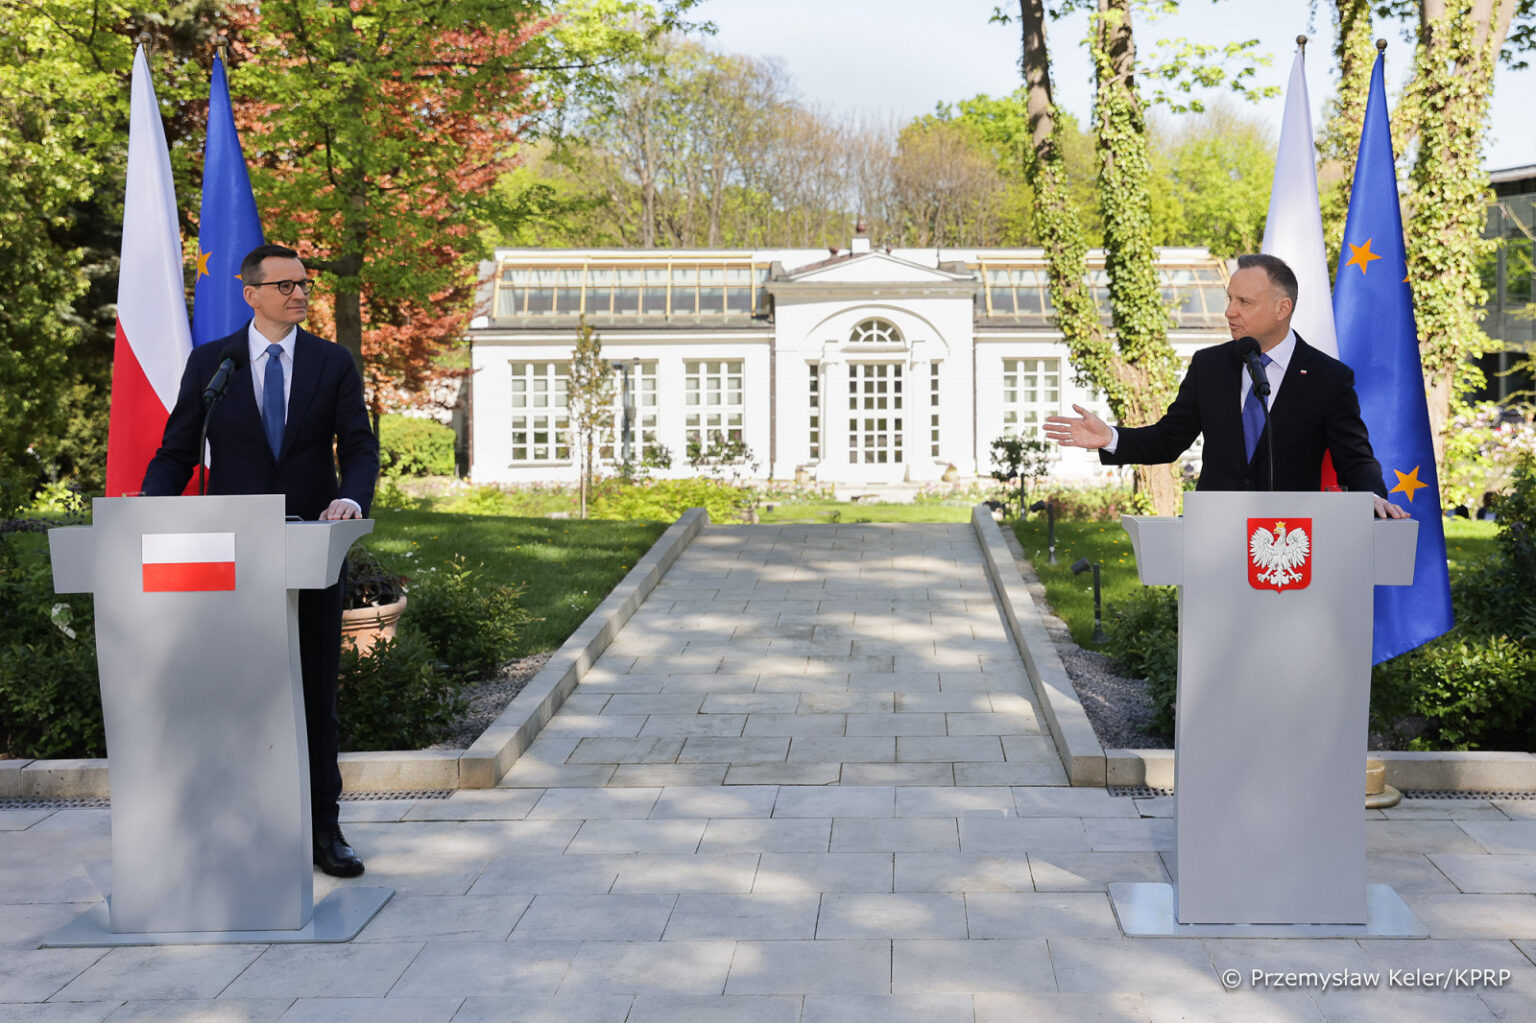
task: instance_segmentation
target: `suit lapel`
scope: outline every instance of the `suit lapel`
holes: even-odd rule
[[[1287,414],[1288,410],[1299,405],[1306,400],[1310,378],[1308,371],[1313,368],[1315,350],[1305,343],[1298,334],[1290,363],[1287,367],[1280,387],[1271,407],[1271,414]]]
[[[290,391],[281,454],[286,455],[291,448],[298,429],[298,423],[307,415],[315,394],[321,361],[316,346],[327,343],[300,328],[295,339],[293,379]]]

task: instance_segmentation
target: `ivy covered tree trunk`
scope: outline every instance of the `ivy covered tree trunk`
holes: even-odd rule
[[[1105,334],[1093,296],[1085,282],[1087,248],[1081,223],[1070,199],[1060,137],[1061,127],[1052,96],[1043,0],[1020,0],[1023,53],[1021,61],[1031,137],[1030,155],[1036,200],[1036,226],[1047,255],[1050,296],[1079,382],[1105,394],[1111,412],[1120,423],[1143,424],[1160,417],[1171,400],[1174,386],[1174,356],[1166,341],[1166,312],[1162,306],[1151,241],[1145,126],[1129,72],[1134,55],[1128,16],[1123,18],[1124,34],[1112,40],[1124,78],[1114,81],[1120,71],[1101,72],[1095,123],[1100,155],[1100,182],[1106,226],[1106,266],[1111,278],[1111,298],[1116,335],[1113,341]],[[1157,514],[1174,514],[1180,495],[1177,477],[1169,466],[1136,466],[1136,487]],[[1102,50],[1106,35],[1100,31],[1094,50]],[[1138,300],[1134,289],[1145,289]],[[1139,208],[1139,216],[1125,215]]]
[[[1362,131],[1370,78],[1376,54],[1372,29],[1371,0],[1334,0],[1335,46],[1334,54],[1338,69],[1338,87],[1331,101],[1331,113],[1318,144],[1319,156],[1333,185],[1325,189],[1321,202],[1327,257],[1330,269],[1337,266],[1351,191],[1355,163]]]
[[[1121,385],[1123,410],[1115,410],[1121,420],[1137,426],[1159,419],[1172,399],[1176,385],[1177,361],[1167,338],[1169,314],[1163,303],[1152,238],[1150,187],[1151,170],[1144,108],[1137,93],[1134,74],[1135,48],[1130,15],[1130,0],[1099,0],[1093,28],[1093,53],[1097,86],[1094,123],[1099,161],[1100,201],[1105,230],[1106,274],[1119,359],[1113,364],[1113,373]],[[1174,514],[1181,493],[1176,468],[1168,466],[1146,466],[1137,468],[1138,489],[1146,492],[1157,514]]]
[[[1422,4],[1412,93],[1418,130],[1418,152],[1411,175],[1410,208],[1406,222],[1408,274],[1413,291],[1437,462],[1443,462],[1444,432],[1459,394],[1482,383],[1482,374],[1470,360],[1500,347],[1478,325],[1487,296],[1478,267],[1495,243],[1481,238],[1491,194],[1482,155],[1496,64],[1516,6],[1516,0],[1427,0]]]

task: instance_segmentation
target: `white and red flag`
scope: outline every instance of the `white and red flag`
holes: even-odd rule
[[[139,491],[148,462],[157,450],[191,346],[183,278],[183,259],[168,149],[143,47],[138,48],[132,73],[130,126],[105,490],[110,498]]]
[[[182,533],[146,534],[142,536],[142,592],[187,592],[230,591],[235,589],[235,537],[233,532],[210,532],[206,533]]]
[[[1297,334],[1313,346],[1337,359],[1338,349],[1316,174],[1316,155],[1304,63],[1304,49],[1298,48],[1290,75],[1266,226],[1260,251],[1282,258],[1298,278],[1299,292],[1291,323]]]

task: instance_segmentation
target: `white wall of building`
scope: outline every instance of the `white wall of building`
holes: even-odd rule
[[[1029,251],[947,252],[902,250],[828,258],[824,250],[750,253],[754,265],[780,264],[764,287],[773,300],[773,319],[743,317],[734,323],[595,324],[607,358],[654,364],[657,384],[656,434],[673,455],[673,468],[657,475],[679,477],[693,474],[686,457],[688,414],[685,365],[691,361],[740,363],[742,370],[742,435],[757,463],[757,478],[791,479],[803,468],[822,483],[859,486],[937,481],[951,464],[962,477],[985,477],[991,470],[990,441],[1018,425],[1023,391],[1012,407],[1005,399],[1005,384],[1054,365],[1054,387],[1034,394],[1033,414],[1068,412],[1075,403],[1107,414],[1102,398],[1077,385],[1060,336],[1049,326],[1008,326],[976,317],[979,276],[950,260],[1021,259]],[[580,477],[576,458],[519,459],[512,446],[513,363],[568,363],[575,343],[575,327],[566,323],[510,322],[481,317],[472,328],[472,480],[499,483],[573,482]],[[849,409],[849,382],[855,378],[886,388],[900,372],[901,460],[849,462],[850,419],[878,414]],[[1088,452],[1060,451],[1051,475],[1056,479],[1090,481],[1120,478],[1124,470],[1106,469]],[[1222,330],[1206,328],[1174,331],[1170,338],[1181,357],[1226,337]],[[820,458],[810,450],[810,366],[819,366]],[[870,344],[851,339],[857,326],[871,319],[891,324],[900,341]],[[497,254],[502,260],[571,258],[584,255],[512,249]],[[932,453],[932,366],[938,365],[939,453]],[[1212,261],[1201,251],[1179,251],[1178,259]],[[657,254],[684,263],[696,253]]]

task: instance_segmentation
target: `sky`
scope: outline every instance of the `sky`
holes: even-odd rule
[[[1005,95],[1021,85],[1018,67],[1020,48],[1018,25],[989,24],[990,13],[1000,4],[1016,15],[1018,0],[705,0],[694,13],[719,28],[712,45],[722,51],[782,59],[803,104],[823,112],[905,120],[932,111],[939,101],[953,102],[980,94]],[[1254,37],[1272,62],[1259,70],[1255,82],[1284,89],[1295,53],[1297,34],[1308,35],[1307,77],[1315,130],[1322,128],[1324,104],[1333,91],[1331,5],[1304,0],[1185,0],[1179,13],[1154,22],[1139,17],[1133,22],[1140,56],[1160,39],[1186,37],[1193,42],[1219,44]],[[1536,68],[1514,73],[1501,67],[1495,81],[1491,130],[1484,151],[1488,169],[1536,164],[1536,119],[1529,117],[1529,97],[1536,96]],[[1088,17],[1084,12],[1048,25],[1056,101],[1088,124],[1094,88],[1088,54],[1082,45]],[[1388,39],[1386,75],[1391,100],[1411,75],[1413,46],[1397,23],[1379,22],[1376,35]],[[1278,140],[1284,97],[1258,102],[1255,108]]]

